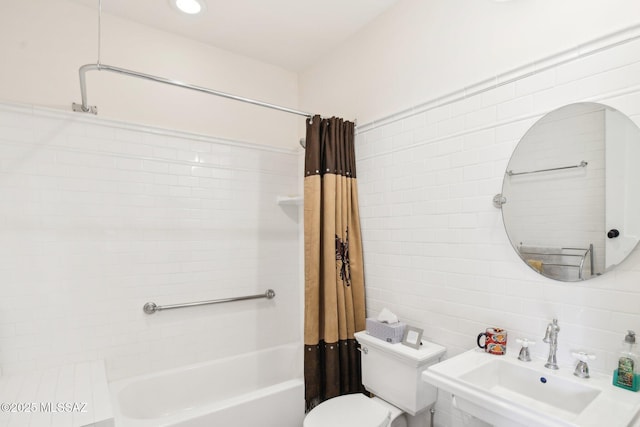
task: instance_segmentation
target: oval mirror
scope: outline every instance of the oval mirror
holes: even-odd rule
[[[503,200],[502,211],[504,225],[511,244],[524,262],[543,276],[562,281],[579,281],[598,276],[612,269],[626,258],[636,246],[640,237],[640,200],[637,189],[640,178],[640,167],[634,163],[640,159],[640,130],[631,119],[613,108],[597,103],[578,103],[562,107],[545,115],[528,130],[515,148],[504,176],[502,191]]]

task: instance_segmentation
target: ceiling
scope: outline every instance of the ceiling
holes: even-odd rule
[[[313,64],[318,58],[326,54],[399,0],[204,0],[206,7],[205,13],[195,16],[180,14],[170,5],[169,0],[102,0],[103,14],[111,14],[169,32],[184,36],[207,44],[273,64],[292,71],[301,71]],[[98,0],[75,0],[97,10]]]

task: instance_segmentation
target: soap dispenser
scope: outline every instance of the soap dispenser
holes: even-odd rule
[[[634,391],[638,391],[640,388],[640,377],[639,373],[640,367],[640,358],[637,352],[636,340],[634,331],[629,330],[622,345],[619,355],[618,368],[614,371],[613,384],[619,387]]]

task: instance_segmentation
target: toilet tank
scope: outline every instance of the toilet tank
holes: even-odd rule
[[[435,387],[421,380],[421,373],[431,365],[439,362],[446,349],[439,345],[424,341],[420,349],[414,349],[399,343],[391,344],[369,335],[364,331],[355,333],[355,337],[362,347],[362,360],[361,364],[363,384],[367,390],[382,399],[413,415],[431,406],[436,400],[437,395]]]

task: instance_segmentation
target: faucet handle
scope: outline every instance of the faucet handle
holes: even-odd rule
[[[584,362],[588,362],[590,360],[595,360],[596,358],[597,357],[593,354],[582,351],[574,351],[570,354],[574,357],[580,361]]]
[[[596,355],[592,354],[582,351],[572,351],[572,356],[579,360],[574,371],[574,375],[581,378],[590,378],[589,372],[589,368],[587,362],[590,360],[596,360]]]
[[[519,338],[515,341],[520,344],[521,344],[522,347],[519,354],[518,359],[526,362],[531,361],[531,359],[529,351],[529,346],[531,346],[535,345],[535,341],[531,341],[526,338],[520,339],[522,338]]]

